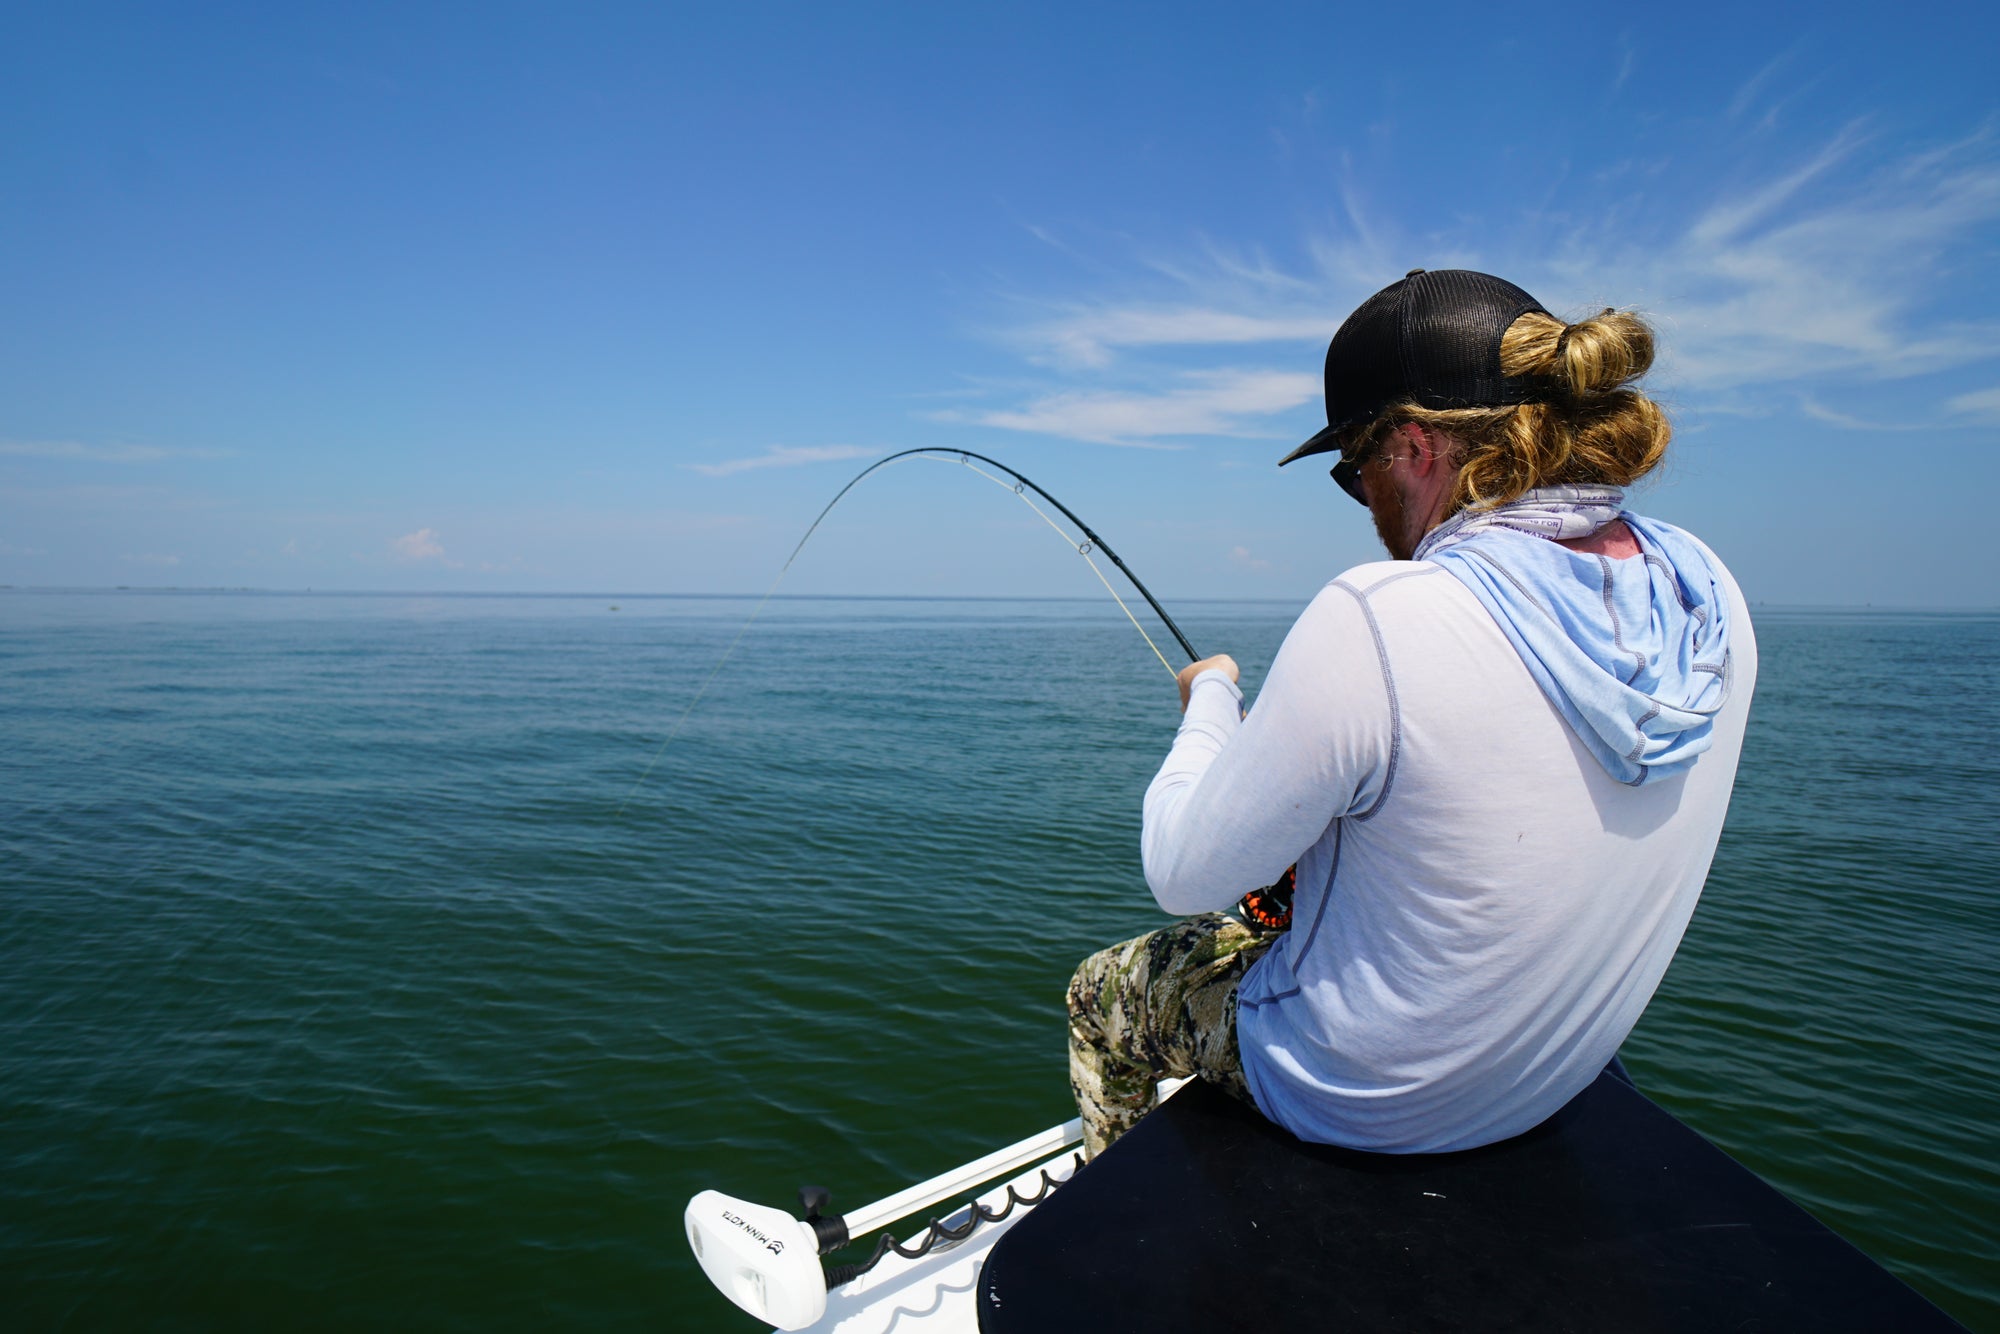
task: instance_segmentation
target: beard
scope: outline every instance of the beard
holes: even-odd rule
[[[1418,542],[1412,534],[1407,506],[1399,489],[1385,477],[1366,489],[1371,514],[1378,537],[1393,560],[1406,561],[1413,557]]]

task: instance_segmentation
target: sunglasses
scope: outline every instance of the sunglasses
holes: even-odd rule
[[[1382,452],[1383,441],[1378,440],[1363,445],[1353,456],[1343,456],[1331,469],[1329,474],[1346,494],[1365,507],[1368,503],[1362,482],[1362,469],[1376,460]]]
[[[1330,477],[1347,495],[1366,507],[1367,499],[1361,483],[1360,468],[1363,460],[1343,458],[1330,469]]]
[[[1363,468],[1373,462],[1380,461],[1379,456],[1386,441],[1379,441],[1363,447],[1354,457],[1344,457],[1330,469],[1329,475],[1346,494],[1365,507],[1369,503],[1361,481]]]

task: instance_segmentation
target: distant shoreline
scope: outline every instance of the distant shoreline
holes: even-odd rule
[[[755,602],[767,595],[756,593],[585,591],[558,592],[447,590],[283,589],[245,587],[115,586],[18,586],[0,583],[0,593],[47,595],[222,596],[388,599],[517,600],[567,601],[590,600]],[[768,596],[773,602],[1032,603],[1096,603],[1104,598],[1085,595],[869,594],[865,593],[777,593]],[[1753,611],[1867,614],[2000,614],[2000,605],[1850,604],[1774,603],[1751,602]],[[1301,605],[1311,594],[1292,597],[1174,597],[1175,605]]]

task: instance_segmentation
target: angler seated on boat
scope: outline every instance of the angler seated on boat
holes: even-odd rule
[[[1092,1156],[1147,1114],[1164,1075],[1211,1080],[1304,1140],[1400,1154],[1468,1149],[1523,1133],[1553,1114],[1606,1068],[1661,980],[1695,907],[1724,822],[1757,668],[1746,604],[1723,563],[1690,533],[1624,509],[1624,490],[1662,462],[1671,432],[1661,409],[1634,385],[1653,360],[1652,332],[1638,316],[1613,310],[1565,324],[1516,286],[1482,273],[1416,270],[1364,302],[1333,336],[1324,365],[1328,426],[1279,462],[1338,452],[1332,478],[1368,510],[1391,559],[1349,569],[1324,586],[1291,630],[1246,716],[1232,659],[1206,658],[1179,674],[1185,719],[1144,803],[1143,867],[1159,906],[1184,920],[1090,956],[1069,985],[1070,1072]]]

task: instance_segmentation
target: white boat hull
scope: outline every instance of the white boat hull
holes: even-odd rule
[[[829,1292],[824,1317],[808,1329],[821,1334],[977,1334],[975,1291],[981,1265],[996,1240],[1031,1210],[1019,1205],[1000,1222],[982,1222],[962,1243],[945,1243],[913,1261],[890,1251],[870,1272]],[[1042,1189],[1042,1170],[1057,1184],[1067,1181],[1075,1170],[1074,1154],[1066,1151],[977,1196],[977,1201],[994,1213],[1007,1206],[1009,1184],[1019,1196],[1032,1196]],[[956,1225],[965,1215],[963,1210],[943,1221]]]

